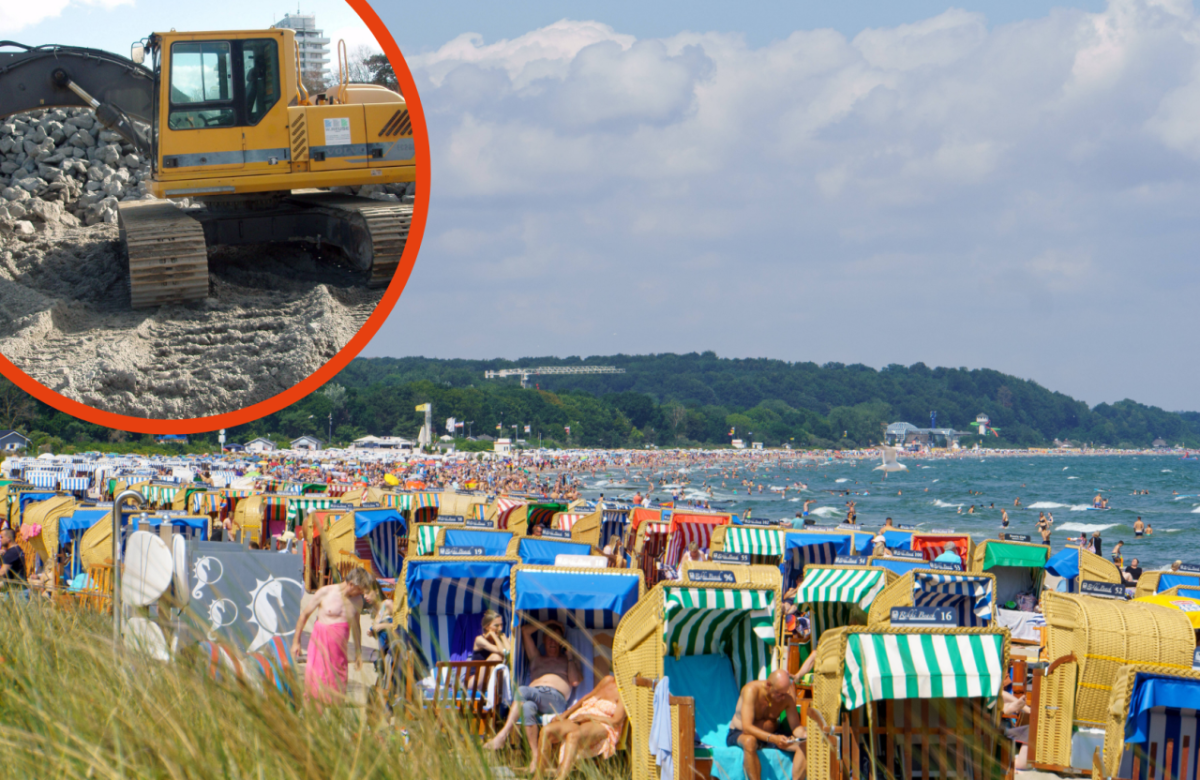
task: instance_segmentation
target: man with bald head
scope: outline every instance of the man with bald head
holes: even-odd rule
[[[778,669],[765,680],[755,680],[743,687],[736,710],[730,722],[726,746],[738,746],[744,750],[744,770],[748,780],[761,780],[761,767],[757,751],[761,749],[775,749],[793,754],[792,780],[801,780],[806,776],[805,730],[800,724],[792,680],[786,670]],[[782,729],[781,714],[786,716],[787,728]]]

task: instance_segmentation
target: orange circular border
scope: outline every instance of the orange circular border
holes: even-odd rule
[[[266,400],[236,411],[205,417],[170,420],[136,417],[102,411],[66,397],[40,384],[0,354],[0,373],[26,392],[52,407],[90,423],[124,431],[149,434],[181,434],[206,432],[248,423],[275,412],[304,398],[335,377],[370,341],[390,314],[404,289],[414,266],[424,232],[428,210],[430,179],[430,153],[425,118],[413,77],[395,41],[367,0],[346,0],[374,35],[392,66],[408,108],[414,136],[417,189],[409,235],[396,272],[383,297],[361,329],[335,356],[300,383]]]

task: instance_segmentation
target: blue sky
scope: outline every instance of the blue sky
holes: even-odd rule
[[[1026,377],[1093,403],[1131,398],[1173,409],[1200,409],[1200,332],[1192,312],[1200,293],[1195,258],[1200,232],[1200,20],[1191,0],[1107,0],[1103,2],[897,2],[635,3],[378,3],[376,8],[406,52],[427,112],[433,161],[430,217],[422,251],[404,297],[365,355],[472,357],[714,351],[729,357],[989,367]],[[62,12],[18,30],[0,14],[0,35],[29,42],[86,43],[124,51],[132,29],[265,25],[289,7],[215,0],[179,13],[163,0],[45,0],[21,14]],[[336,34],[363,34],[338,0],[302,4]]]

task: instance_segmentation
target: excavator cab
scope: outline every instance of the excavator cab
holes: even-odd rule
[[[207,252],[213,246],[304,241],[340,251],[351,267],[364,271],[371,287],[389,284],[406,242],[412,209],[408,204],[328,192],[332,188],[404,183],[416,180],[415,147],[412,124],[403,96],[377,85],[350,85],[344,43],[339,44],[338,85],[313,99],[304,88],[294,30],[263,30],[155,33],[134,47],[129,60],[106,53],[68,47],[34,47],[15,57],[23,69],[0,67],[0,116],[46,106],[92,106],[101,122],[134,143],[153,166],[149,189],[158,200],[120,202],[121,238],[129,257],[131,302],[135,308],[202,298],[208,294]],[[188,198],[203,208],[174,208],[168,200]],[[43,81],[32,95],[22,77]],[[141,131],[134,119],[150,125],[150,133]]]

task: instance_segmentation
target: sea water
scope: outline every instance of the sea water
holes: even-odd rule
[[[675,492],[687,497],[700,495],[707,480],[717,510],[742,514],[749,508],[755,518],[792,519],[806,499],[814,499],[809,515],[823,526],[835,526],[846,514],[846,501],[855,500],[859,525],[869,530],[878,529],[889,516],[896,525],[915,525],[919,531],[948,530],[970,534],[976,541],[996,537],[1003,530],[1041,540],[1035,527],[1040,511],[1053,514],[1053,550],[1063,549],[1069,538],[1100,532],[1106,558],[1117,541],[1125,541],[1122,553],[1127,564],[1135,556],[1146,571],[1166,567],[1175,560],[1200,564],[1200,462],[1181,460],[1178,455],[1016,456],[966,456],[956,459],[901,458],[909,470],[887,475],[873,469],[879,462],[846,460],[812,464],[800,460],[760,466],[754,470],[741,463],[734,478],[732,465],[689,468],[690,483]],[[645,486],[647,476],[657,482],[661,472],[631,471],[613,471],[585,480],[587,497],[618,498],[632,493],[613,484]],[[1132,526],[1139,515],[1154,530],[1151,536],[1135,538]],[[1089,509],[1096,494],[1108,499],[1109,511]],[[670,500],[672,491],[655,487],[654,500]],[[1001,529],[1001,509],[1009,511],[1009,528]],[[756,483],[751,494],[741,484],[743,478]],[[678,474],[667,472],[672,485],[679,482]],[[802,491],[791,488],[797,481],[807,486]],[[786,494],[770,491],[787,486]],[[1019,496],[1022,507],[1013,506]]]

